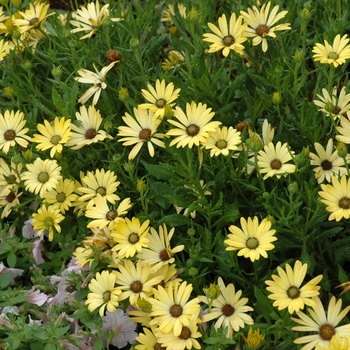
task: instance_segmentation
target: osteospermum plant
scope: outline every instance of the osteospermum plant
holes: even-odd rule
[[[180,349],[285,349],[348,349],[349,236],[350,204],[349,166],[350,122],[349,43],[347,23],[348,9],[343,1],[217,1],[183,0],[173,3],[157,0],[99,0],[58,1],[8,0],[0,3],[0,348],[8,349]]]

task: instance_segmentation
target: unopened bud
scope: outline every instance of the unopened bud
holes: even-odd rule
[[[149,313],[152,311],[152,304],[147,300],[143,298],[139,298],[137,301],[137,304],[140,309],[144,312]]]
[[[304,60],[304,55],[302,51],[297,50],[294,55],[294,58],[295,62],[300,63],[302,63]]]
[[[143,193],[145,192],[147,188],[147,184],[146,183],[143,179],[139,179],[137,182],[137,183],[136,187],[138,192]]]
[[[337,152],[339,156],[339,157],[344,158],[346,157],[348,153],[347,150],[346,144],[343,142],[339,141],[337,147]]]
[[[250,149],[254,152],[256,152],[260,151],[263,147],[263,143],[259,135],[256,133],[249,130],[249,139],[246,140],[246,143],[249,148]]]
[[[324,107],[327,112],[331,114],[333,113],[335,105],[334,107],[334,105],[331,101],[327,101],[325,104],[325,107]]]
[[[174,36],[177,34],[177,27],[175,25],[171,25],[168,30],[171,35]]]
[[[198,269],[194,267],[191,267],[188,271],[189,276],[194,277],[198,275]]]
[[[62,74],[62,67],[60,66],[53,66],[52,70],[51,71],[52,76],[56,79],[59,80],[60,80],[60,78]]]
[[[139,40],[136,38],[131,38],[130,40],[130,44],[131,48],[135,48],[139,47]]]
[[[272,96],[272,103],[275,105],[280,105],[282,102],[282,96],[280,92],[274,92]]]
[[[121,87],[119,91],[119,98],[121,101],[125,101],[129,99],[129,96],[128,89],[124,87]]]
[[[221,293],[220,287],[216,284],[212,284],[212,282],[209,287],[206,291],[206,296],[210,299],[217,299]]]

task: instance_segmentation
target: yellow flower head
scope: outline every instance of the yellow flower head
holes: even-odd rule
[[[26,134],[29,130],[29,128],[24,128],[26,122],[24,119],[24,113],[19,111],[15,112],[6,110],[3,115],[0,112],[0,150],[6,155],[9,151],[10,147],[14,147],[17,143],[18,144],[25,149],[28,145],[29,141],[31,141],[31,137],[27,136]]]
[[[56,153],[62,153],[63,145],[69,140],[71,132],[70,124],[71,120],[70,119],[66,120],[64,116],[60,118],[56,117],[51,125],[47,120],[44,120],[44,124],[38,124],[37,127],[38,131],[42,134],[34,134],[32,141],[39,144],[35,147],[39,150],[46,151],[44,150],[50,149],[50,157],[53,158]]]
[[[237,254],[239,256],[243,256],[246,258],[250,258],[252,262],[259,259],[261,254],[266,259],[267,255],[266,251],[274,249],[272,242],[276,241],[278,239],[274,235],[277,230],[271,229],[271,222],[264,218],[260,224],[256,215],[252,220],[249,216],[247,222],[243,217],[240,219],[241,229],[239,227],[232,225],[228,228],[232,234],[228,234],[228,239],[223,242],[229,246],[225,248],[227,251],[232,250],[239,250]]]
[[[340,182],[336,176],[332,176],[332,185],[328,184],[321,184],[322,191],[317,192],[322,197],[321,202],[327,205],[326,210],[331,213],[328,219],[329,221],[334,220],[339,221],[343,218],[348,219],[350,218],[350,179],[347,179],[346,174],[340,177]]]
[[[350,336],[348,335],[341,337],[339,333],[335,333],[332,337],[330,341],[326,343],[327,345],[316,344],[315,350],[350,350]]]
[[[91,280],[88,286],[89,290],[91,291],[88,295],[85,303],[88,307],[88,310],[91,312],[98,308],[99,308],[99,315],[103,318],[105,309],[111,312],[115,312],[119,304],[119,298],[121,293],[120,289],[116,287],[115,283],[116,279],[116,274],[105,270],[101,272],[102,273],[97,272],[95,278]]]
[[[269,280],[265,282],[268,285],[267,290],[272,293],[267,297],[274,300],[273,306],[276,306],[280,310],[287,308],[289,313],[297,312],[304,308],[304,304],[311,306],[315,306],[315,302],[312,298],[317,296],[319,293],[320,286],[317,285],[321,280],[323,276],[319,275],[307,283],[302,287],[300,287],[303,282],[306,275],[308,264],[303,264],[298,259],[294,265],[293,270],[290,265],[286,263],[286,270],[283,270],[281,267],[277,267],[278,275],[271,275],[273,281]]]
[[[242,23],[243,18],[240,15],[236,20],[236,14],[232,13],[229,20],[229,24],[224,13],[218,20],[219,29],[213,23],[208,23],[209,27],[213,33],[205,33],[203,40],[204,41],[211,43],[210,47],[208,52],[211,53],[222,50],[223,56],[227,57],[232,50],[241,55],[243,55],[244,46],[241,44],[247,40],[245,33],[247,25]]]
[[[211,108],[207,108],[207,105],[201,103],[197,104],[192,101],[191,104],[187,103],[186,106],[186,115],[181,108],[177,106],[174,116],[177,120],[168,120],[168,122],[177,127],[169,130],[166,135],[169,136],[177,136],[171,141],[170,146],[177,144],[177,148],[187,146],[191,148],[195,145],[205,144],[206,140],[209,136],[209,132],[215,132],[217,128],[222,122],[216,121],[211,121],[215,114],[215,113],[211,111]]]
[[[338,67],[340,65],[344,64],[347,59],[350,58],[350,50],[349,39],[346,34],[341,38],[339,33],[335,38],[332,45],[329,44],[327,40],[324,40],[324,45],[317,43],[313,48],[312,52],[314,53],[313,58],[315,61],[319,61],[323,64],[333,64],[334,67]]]
[[[148,90],[144,89],[141,90],[143,97],[149,102],[138,105],[140,109],[146,109],[153,113],[154,113],[153,118],[158,119],[156,118],[164,119],[165,109],[167,106],[172,107],[175,105],[174,101],[179,97],[180,89],[174,90],[174,85],[171,81],[167,86],[164,78],[161,82],[158,78],[156,81],[155,89],[151,84],[147,84]]]
[[[100,10],[99,0],[95,0],[97,1],[88,3],[86,7],[82,7],[75,12],[72,13],[72,17],[74,20],[69,21],[73,26],[78,27],[71,30],[71,33],[82,32],[88,33],[81,37],[80,40],[85,39],[90,37],[97,32],[98,28],[102,25],[104,21],[109,15],[109,4],[104,5]]]
[[[287,15],[288,11],[282,11],[278,14],[279,7],[278,5],[274,6],[270,13],[271,1],[267,3],[263,4],[260,10],[255,6],[246,10],[249,12],[239,11],[249,26],[245,32],[245,36],[253,38],[253,44],[254,46],[258,45],[262,42],[262,48],[263,52],[266,52],[268,48],[267,37],[277,38],[275,32],[278,31],[287,30],[291,29],[289,23],[274,25],[279,21]]]
[[[53,241],[54,231],[61,232],[61,228],[59,224],[63,219],[64,221],[64,216],[61,214],[59,209],[52,206],[42,205],[38,210],[38,212],[33,214],[33,218],[32,223],[34,230],[37,230],[39,237],[44,231],[48,231],[49,235],[49,241]]]
[[[259,348],[264,339],[264,337],[265,336],[261,335],[259,327],[258,329],[253,331],[253,329],[251,326],[249,329],[247,338],[243,335],[242,334],[244,341],[249,349],[250,350],[255,350]]]

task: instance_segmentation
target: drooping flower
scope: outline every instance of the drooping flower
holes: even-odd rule
[[[38,131],[42,134],[34,134],[32,142],[39,144],[35,147],[39,150],[46,151],[44,150],[50,149],[50,157],[53,158],[56,153],[62,153],[63,145],[70,139],[71,129],[70,125],[71,119],[66,120],[64,116],[60,118],[56,117],[51,125],[48,120],[44,120],[44,124],[38,124],[37,127]]]
[[[171,248],[170,241],[172,238],[176,228],[172,228],[169,232],[165,224],[163,226],[159,226],[158,232],[151,226],[150,232],[147,237],[149,240],[148,247],[143,249],[137,254],[137,258],[141,260],[144,264],[148,264],[152,265],[152,273],[156,271],[164,265],[167,264],[172,264],[175,260],[173,256],[174,254],[183,250],[185,245],[181,245]]]
[[[326,210],[331,213],[328,219],[329,221],[334,220],[339,221],[343,218],[348,219],[350,218],[350,178],[349,180],[345,174],[340,178],[340,182],[336,176],[332,176],[332,185],[328,184],[321,184],[322,191],[317,192],[322,197],[321,202],[327,205]]]
[[[3,115],[0,112],[0,150],[6,155],[9,151],[10,147],[14,147],[17,142],[21,147],[26,148],[31,138],[25,134],[29,131],[29,128],[24,128],[26,122],[24,119],[24,113],[17,111],[17,112],[6,110]]]
[[[241,143],[241,133],[232,127],[227,128],[226,126],[221,128],[219,126],[215,132],[210,132],[208,137],[205,141],[204,145],[205,149],[209,149],[211,157],[215,156],[219,156],[221,154],[228,157],[230,151],[238,150],[238,147]]]
[[[175,66],[179,66],[183,64],[185,61],[184,55],[180,52],[176,50],[170,50],[167,56],[162,63],[162,69],[165,70],[173,69]]]
[[[342,38],[339,33],[334,39],[333,43],[331,46],[327,40],[324,40],[324,44],[316,43],[312,51],[314,53],[313,57],[314,61],[320,61],[321,64],[329,64],[329,65],[333,64],[334,67],[338,67],[340,65],[344,64],[347,59],[350,58],[350,50],[349,39],[346,33]]]
[[[292,155],[294,152],[289,150],[287,142],[283,146],[280,141],[275,145],[271,142],[267,145],[264,146],[264,149],[260,150],[258,154],[258,166],[261,173],[266,175],[262,178],[265,180],[269,177],[275,176],[279,179],[282,175],[285,176],[289,173],[293,173],[296,169],[296,166],[293,164],[287,164],[288,161],[292,160]]]
[[[29,8],[24,11],[19,11],[19,14],[23,17],[14,20],[14,24],[18,27],[18,30],[22,33],[30,31],[36,28],[43,30],[46,19],[50,16],[56,14],[53,12],[49,14],[47,13],[49,9],[50,5],[42,2],[40,0],[33,3],[29,3]]]
[[[79,112],[76,113],[77,126],[72,122],[71,126],[72,131],[70,137],[65,146],[70,147],[74,150],[80,149],[85,146],[105,140],[107,138],[112,139],[112,136],[108,134],[104,130],[100,129],[103,120],[101,116],[100,111],[95,109],[94,105],[90,105],[88,109],[83,105],[82,105]]]
[[[75,28],[71,30],[71,33],[82,32],[87,33],[79,39],[81,40],[92,37],[102,25],[104,21],[109,15],[109,4],[105,4],[101,9],[100,7],[99,0],[94,1],[96,2],[91,2],[86,5],[86,7],[82,6],[77,11],[72,13],[72,17],[74,20],[69,21]]]
[[[92,279],[89,284],[88,287],[91,292],[87,295],[87,299],[84,303],[88,306],[88,310],[91,312],[98,308],[99,308],[99,315],[103,318],[105,309],[111,312],[115,312],[119,304],[119,299],[121,292],[121,290],[115,286],[116,277],[115,273],[104,270],[101,273],[97,272],[95,278]]]
[[[223,242],[229,246],[225,248],[227,251],[234,250],[239,250],[237,254],[239,256],[243,256],[246,258],[250,258],[252,262],[259,259],[261,254],[266,259],[267,255],[266,251],[274,249],[272,242],[276,241],[278,239],[274,235],[277,230],[271,229],[271,221],[267,220],[266,218],[262,220],[260,224],[256,215],[252,220],[249,216],[247,221],[242,216],[240,220],[241,228],[240,228],[232,224],[229,228],[231,234],[228,234],[228,238]]]
[[[123,142],[122,146],[129,146],[134,145],[128,156],[129,160],[134,159],[137,155],[144,144],[147,144],[148,151],[151,157],[153,157],[155,153],[153,144],[163,148],[165,147],[164,142],[159,140],[165,136],[157,131],[161,121],[160,119],[155,119],[153,113],[146,110],[142,110],[139,105],[139,108],[134,108],[134,112],[135,118],[126,112],[122,118],[127,126],[118,126],[118,136],[122,136],[117,142]]]
[[[234,330],[236,333],[240,328],[244,328],[245,324],[252,325],[254,320],[246,313],[249,311],[254,311],[252,307],[246,305],[248,301],[248,298],[241,298],[242,294],[242,290],[236,291],[234,286],[231,282],[226,287],[221,277],[218,277],[218,283],[221,293],[216,299],[208,301],[207,296],[199,296],[200,301],[206,304],[212,303],[212,307],[210,311],[202,317],[203,322],[205,322],[218,318],[218,319],[214,325],[215,329],[228,327],[228,331],[225,337],[231,338]]]
[[[116,276],[116,282],[121,290],[123,291],[120,296],[120,300],[124,300],[128,298],[131,305],[136,306],[139,299],[147,299],[153,295],[153,287],[159,283],[163,278],[163,276],[158,276],[150,278],[151,268],[150,264],[143,265],[139,259],[135,265],[131,260],[124,259],[124,263],[120,263],[118,266],[118,271],[115,272]]]
[[[173,17],[177,17],[176,16],[173,4],[169,4],[165,10],[164,11],[161,20],[163,22],[168,22],[169,24],[173,24]],[[180,3],[177,5],[179,13],[182,18],[186,18],[186,6]]]
[[[167,333],[173,330],[174,336],[179,336],[181,334],[183,326],[189,326],[192,319],[198,317],[200,310],[199,298],[190,299],[192,290],[193,290],[192,284],[189,284],[185,281],[181,283],[176,281],[170,281],[166,289],[159,285],[157,289],[154,289],[154,298],[149,299],[152,305],[152,309],[150,316],[155,317],[150,321],[150,326],[154,326],[157,325],[160,332]]]
[[[61,228],[59,223],[64,220],[64,216],[61,214],[59,209],[52,206],[43,205],[38,209],[37,213],[33,213],[33,218],[32,223],[33,227],[37,232],[40,237],[43,232],[48,231],[49,241],[53,240],[54,233],[55,231],[59,233],[61,232]]]
[[[272,293],[267,298],[274,300],[273,306],[276,306],[280,310],[287,308],[289,313],[291,314],[304,308],[304,304],[310,306],[315,306],[316,304],[312,298],[318,296],[320,287],[318,284],[324,276],[320,275],[314,278],[301,287],[302,284],[305,278],[308,266],[307,263],[303,264],[297,259],[292,270],[291,266],[287,263],[284,271],[281,267],[277,267],[278,275],[273,275],[271,276],[273,280],[268,280],[264,282],[269,286],[265,288]]]
[[[109,70],[111,70],[118,61],[113,62],[109,64],[111,65],[106,66],[99,71],[97,69],[95,65],[93,64],[95,72],[90,71],[85,69],[80,69],[76,72],[81,76],[73,78],[77,81],[82,83],[93,84],[93,86],[88,89],[79,99],[78,102],[82,104],[86,103],[89,98],[93,95],[95,95],[91,104],[96,105],[100,96],[102,89],[106,89],[107,85],[105,82],[106,75]]]
[[[267,37],[277,38],[275,32],[285,30],[290,30],[291,28],[289,23],[274,25],[280,20],[285,17],[288,11],[282,11],[278,13],[279,7],[278,5],[274,6],[270,13],[271,1],[267,3],[263,4],[260,10],[255,6],[252,7],[252,9],[248,8],[247,12],[241,10],[240,13],[249,26],[245,32],[245,36],[253,38],[253,44],[254,46],[258,45],[262,42],[262,48],[263,52],[266,52],[268,48]]]
[[[318,183],[321,183],[325,181],[330,182],[333,175],[341,176],[347,173],[347,172],[343,158],[339,157],[337,150],[333,150],[333,139],[329,139],[325,150],[322,145],[316,142],[314,144],[317,154],[310,152],[311,164],[316,166],[313,170]]]
[[[177,144],[177,148],[187,146],[192,149],[193,145],[199,146],[201,143],[205,143],[207,137],[209,137],[209,132],[215,132],[217,128],[222,122],[216,121],[211,121],[215,114],[206,104],[199,103],[198,105],[192,101],[191,104],[187,103],[186,106],[186,115],[180,107],[176,106],[176,110],[174,116],[177,120],[168,119],[168,122],[177,127],[169,130],[166,135],[169,136],[177,136],[171,141],[170,146]]]
[[[319,111],[323,111],[326,115],[335,119],[340,117],[350,110],[350,94],[346,94],[346,89],[344,85],[338,95],[337,87],[334,87],[330,95],[324,87],[322,90],[322,96],[319,94],[315,95],[320,99],[313,101],[315,105],[319,107]]]
[[[210,28],[213,33],[205,33],[203,36],[203,41],[211,43],[210,47],[208,52],[211,53],[223,50],[222,51],[223,56],[227,57],[232,50],[241,55],[243,55],[244,46],[241,44],[247,40],[245,33],[247,25],[242,23],[243,17],[239,16],[237,19],[235,13],[232,13],[228,24],[225,13],[220,18],[219,16],[218,22],[219,28],[212,23],[208,23],[208,27]]]
[[[138,252],[141,252],[144,247],[148,247],[149,240],[147,237],[149,229],[149,220],[146,220],[141,226],[140,219],[134,217],[130,220],[126,217],[124,222],[120,222],[111,233],[116,243],[112,250],[118,252],[118,258],[121,259],[125,258],[132,257]]]
[[[150,84],[147,85],[148,90],[144,89],[141,90],[143,97],[149,102],[138,105],[140,109],[146,109],[153,113],[153,119],[163,119],[164,117],[166,107],[172,107],[176,104],[174,102],[179,96],[180,88],[174,90],[174,85],[171,81],[167,86],[164,78],[161,82],[158,78],[156,81],[155,88]]]
[[[56,160],[44,159],[38,158],[31,164],[26,164],[27,169],[28,170],[22,173],[21,178],[24,182],[25,188],[32,193],[39,194],[41,198],[45,192],[51,190],[56,187],[59,181],[62,177],[61,172],[61,167],[58,165]]]
[[[336,298],[333,296],[328,304],[327,315],[321,301],[318,297],[314,298],[315,307],[308,309],[310,316],[300,311],[296,313],[299,318],[291,318],[293,321],[299,324],[299,326],[292,327],[292,330],[300,332],[313,332],[317,334],[307,335],[294,340],[294,344],[306,344],[299,350],[312,350],[318,345],[323,346],[329,349],[331,341],[334,335],[338,334],[341,338],[350,336],[350,324],[337,327],[339,323],[346,315],[350,309],[350,305],[342,310],[342,301],[341,299],[336,302]]]

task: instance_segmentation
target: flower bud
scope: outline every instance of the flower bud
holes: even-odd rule
[[[335,106],[334,105],[331,101],[327,101],[325,104],[325,110],[330,114],[332,114],[334,110]]]
[[[59,81],[62,74],[62,67],[60,66],[56,66],[54,65],[51,71],[52,76],[57,80]]]
[[[296,50],[295,54],[294,55],[294,61],[297,63],[302,63],[304,60],[304,55],[302,51]]]
[[[137,187],[137,191],[141,193],[141,194],[145,192],[147,188],[147,184],[146,183],[143,179],[139,179],[137,182],[136,189]]]
[[[171,35],[174,36],[177,34],[177,27],[175,25],[171,25],[173,26],[170,26],[168,30]]]
[[[128,90],[127,88],[121,87],[119,91],[119,98],[120,100],[125,102],[125,101],[129,99],[129,95]]]
[[[194,277],[196,277],[198,274],[198,269],[194,267],[191,267],[188,271],[189,276]]]
[[[31,150],[27,149],[23,154],[24,159],[25,157],[26,162],[30,163],[34,158],[33,153]]]
[[[250,149],[254,152],[256,152],[260,151],[263,147],[263,143],[259,135],[256,133],[249,130],[249,139],[246,140],[246,143],[249,148]]]
[[[189,228],[187,231],[188,236],[190,237],[194,237],[194,236],[196,232],[194,228]]]
[[[8,98],[12,98],[14,94],[13,90],[11,86],[7,86],[5,87],[4,87],[3,91],[3,95]]]
[[[140,309],[144,312],[149,313],[152,311],[152,305],[148,300],[141,298],[140,297],[137,301],[137,304]]]
[[[131,48],[138,48],[140,43],[139,44],[139,40],[136,38],[131,38],[130,40],[130,44]]]
[[[339,157],[344,158],[346,157],[348,153],[347,150],[346,144],[343,142],[339,141],[337,147],[337,152],[339,156]]]
[[[291,195],[298,193],[299,191],[298,183],[294,181],[295,182],[290,183],[288,186],[288,190]]]
[[[280,105],[282,102],[282,96],[280,92],[274,92],[272,96],[272,103],[275,105]]]
[[[188,20],[194,22],[199,22],[200,17],[198,12],[196,8],[192,7],[190,11],[188,12],[187,17]]]
[[[221,293],[220,287],[216,284],[213,284],[211,283],[208,289],[206,289],[205,293],[208,298],[211,299],[217,299]]]

